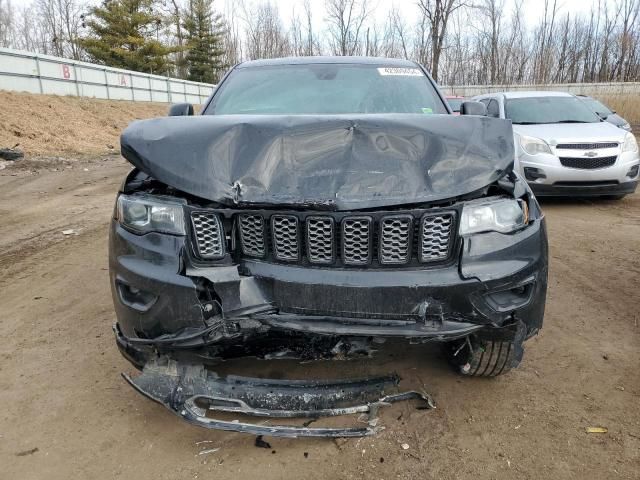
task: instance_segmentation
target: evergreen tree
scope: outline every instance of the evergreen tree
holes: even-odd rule
[[[171,66],[171,60],[167,57],[177,49],[173,47],[169,47],[160,42],[158,33],[162,25],[162,18],[154,9],[158,0],[103,0],[102,5],[91,9],[91,18],[85,23],[91,31],[89,36],[78,41],[94,62],[110,66],[142,72],[160,74],[166,74]]]
[[[186,13],[184,25],[188,50],[185,58],[188,70],[188,80],[210,83],[216,83],[226,66],[223,61],[224,49],[223,41],[224,29],[224,24],[221,16],[212,12],[212,0],[189,0],[188,9]]]

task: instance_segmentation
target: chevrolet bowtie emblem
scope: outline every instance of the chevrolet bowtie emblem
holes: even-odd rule
[[[589,151],[584,154],[584,156],[591,158],[596,157],[597,155],[597,153],[593,151]]]

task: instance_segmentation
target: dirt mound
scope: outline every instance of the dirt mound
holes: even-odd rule
[[[166,115],[168,105],[159,103],[119,101],[114,101],[86,98],[44,95],[0,91],[0,104],[2,108],[0,119],[0,147],[10,148],[18,144],[27,156],[40,156],[100,154],[119,150],[119,134],[132,120]]]

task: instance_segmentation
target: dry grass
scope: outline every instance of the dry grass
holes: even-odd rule
[[[39,95],[4,91],[0,91],[0,104],[2,108],[0,119],[0,147],[12,147],[17,144],[29,156],[43,156],[97,154],[119,150],[119,134],[132,120],[165,115],[169,106],[165,104],[141,102],[115,101],[48,95]]]
[[[635,95],[608,95],[598,96],[598,99],[602,101],[624,118],[632,125],[640,128],[640,94]]]

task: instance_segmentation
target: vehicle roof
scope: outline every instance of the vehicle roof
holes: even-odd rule
[[[268,59],[252,60],[241,63],[236,68],[258,67],[263,66],[286,65],[326,64],[350,64],[373,65],[381,65],[395,67],[417,67],[418,64],[409,60],[379,57],[349,56],[307,56],[305,57],[287,57]]]
[[[520,98],[543,97],[572,97],[573,95],[565,92],[549,91],[511,91],[509,92],[501,92],[504,97],[508,99],[511,98]]]

